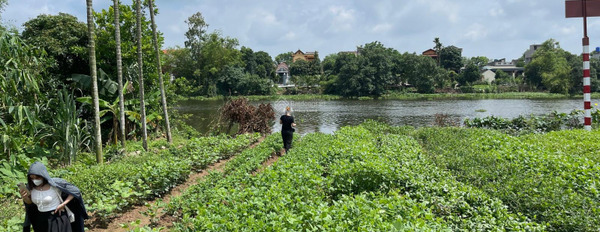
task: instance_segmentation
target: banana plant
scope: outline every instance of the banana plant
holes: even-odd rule
[[[99,99],[99,105],[102,110],[99,112],[101,119],[101,123],[104,123],[112,119],[112,125],[113,129],[110,133],[115,145],[118,141],[118,130],[120,110],[119,103],[119,98],[117,95],[114,100],[110,102],[103,99]],[[92,97],[88,96],[77,98],[77,101],[86,104],[92,104]],[[136,105],[136,100],[129,100],[124,102],[125,108],[131,108]],[[128,117],[130,119],[136,115],[136,112],[129,110],[125,110],[124,114],[125,113]],[[129,88],[130,82],[126,82],[123,88],[123,92],[126,93]]]

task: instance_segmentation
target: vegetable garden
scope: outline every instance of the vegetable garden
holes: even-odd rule
[[[209,164],[237,153],[225,166],[222,172],[211,173],[164,206],[165,216],[158,220],[175,221],[169,231],[596,231],[600,226],[600,169],[598,152],[600,148],[595,142],[600,132],[571,130],[513,136],[493,130],[469,128],[429,128],[393,127],[375,122],[367,122],[359,126],[342,128],[333,135],[317,133],[309,134],[297,140],[293,149],[270,166],[261,169],[262,164],[277,151],[281,150],[280,134],[269,135],[258,145],[252,148],[244,148],[258,139],[258,135],[240,136],[234,139],[223,137],[196,138],[153,154],[147,153],[119,158],[103,166],[74,165],[54,172],[59,176],[65,174],[84,191],[88,206],[94,215],[95,224],[101,224],[147,199],[158,197],[183,180],[192,170],[199,171]],[[12,219],[3,219],[2,229],[17,229],[21,213],[17,200],[12,195]],[[143,226],[135,231],[160,230],[158,225]],[[116,191],[99,191],[113,187]],[[3,206],[2,215],[8,215]]]

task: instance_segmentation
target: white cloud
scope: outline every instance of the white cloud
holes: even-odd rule
[[[283,38],[286,40],[292,40],[296,39],[296,35],[293,31],[289,31],[289,32],[285,34]]]
[[[577,28],[574,26],[563,26],[555,25],[554,27],[557,32],[558,30],[561,34],[566,35],[571,35],[577,33],[579,28]]]
[[[501,8],[493,8],[489,10],[489,14],[494,17],[496,17],[503,16],[504,14],[504,10]]]
[[[419,0],[419,2],[428,6],[431,12],[436,13],[440,13],[446,17],[451,23],[455,23],[459,20],[458,16],[460,12],[461,6],[459,6],[457,2],[446,0]]]
[[[374,27],[373,26],[372,32],[377,33],[383,33],[387,32],[391,30],[393,26],[391,24],[387,23],[381,23],[383,24],[379,24]]]
[[[476,23],[477,24],[472,24],[464,35],[467,39],[474,41],[480,40],[486,37],[488,33],[487,28],[480,24]]]
[[[338,32],[347,31],[351,30],[354,26],[355,20],[355,11],[352,9],[346,9],[341,6],[329,6],[329,13],[333,16],[331,21],[330,26],[326,31],[334,32]]]
[[[264,24],[264,26],[272,26],[280,24],[277,18],[274,14],[263,9],[259,9],[254,12],[251,13],[250,20],[254,22],[258,22],[262,24]]]
[[[208,30],[221,30],[223,35],[239,39],[240,44],[256,51],[263,50],[274,56],[280,53],[298,49],[319,51],[322,57],[335,52],[349,50],[369,42],[379,41],[402,52],[420,52],[433,46],[432,39],[439,36],[443,44],[462,47],[464,56],[483,55],[489,57],[505,57],[509,59],[521,56],[530,44],[537,43],[553,38],[560,42],[563,48],[573,53],[581,53],[582,19],[564,19],[564,1],[552,0],[423,0],[404,1],[400,0],[355,1],[335,0],[331,1],[315,0],[296,1],[264,0],[251,1],[241,0],[171,0],[167,1],[156,1],[160,13],[157,18],[158,27],[165,35],[165,47],[182,46],[187,28],[184,21],[195,12],[201,12],[210,26]],[[42,13],[56,14],[61,11],[74,15],[82,22],[86,21],[85,2],[80,0],[11,0],[2,14],[3,21],[18,26]],[[592,30],[600,26],[600,18],[590,18],[588,31],[592,47],[600,45],[600,30]],[[94,1],[94,9],[99,10],[106,9],[113,1]],[[121,2],[130,5],[131,0]]]

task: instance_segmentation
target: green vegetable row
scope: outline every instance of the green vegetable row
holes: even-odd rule
[[[254,175],[247,174],[253,168],[244,168],[240,171],[231,172],[226,176],[214,175],[189,189],[182,197],[171,202],[169,212],[182,219],[175,226],[176,231],[395,231],[504,231],[541,231],[545,227],[528,221],[525,217],[510,213],[502,202],[468,185],[456,181],[448,172],[438,168],[423,155],[419,144],[411,137],[389,134],[373,134],[363,127],[344,127],[334,135],[314,134],[306,135],[291,151],[270,167]],[[253,150],[243,152],[259,156],[269,151]],[[238,164],[230,163],[234,167],[245,167],[244,159],[240,159]]]
[[[514,212],[520,212],[540,223],[549,224],[548,231],[597,231],[600,226],[600,168],[598,152],[600,148],[597,139],[600,135],[600,131],[587,132],[582,130],[560,131],[543,134],[535,134],[515,137],[491,130],[451,128],[428,128],[419,130],[414,134],[422,143],[430,159],[436,162],[439,166],[448,170],[461,181],[472,185],[501,200]]]
[[[181,144],[174,144],[168,149],[158,151],[151,146],[150,150],[156,152],[144,152],[138,155],[125,156],[114,160],[107,164],[89,166],[82,164],[73,165],[63,169],[54,170],[50,169],[51,175],[55,177],[61,177],[78,186],[84,195],[87,208],[92,216],[92,223],[101,226],[107,223],[119,213],[125,211],[132,206],[161,195],[167,192],[172,188],[186,179],[193,169],[201,169],[218,160],[229,157],[260,138],[259,133],[250,135],[242,135],[235,138],[229,138],[225,136],[213,137],[194,138]],[[21,206],[9,207],[13,212],[2,212],[6,208],[0,209],[3,215],[11,215],[2,219],[0,230],[5,231],[14,231],[19,229],[24,213]],[[20,199],[13,199],[11,204],[21,205]]]

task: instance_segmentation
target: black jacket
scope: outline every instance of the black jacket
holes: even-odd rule
[[[39,162],[35,162],[29,167],[28,175],[37,175],[42,177],[47,180],[50,185],[57,188],[61,191],[63,200],[65,200],[71,194],[74,198],[66,206],[75,214],[75,221],[71,225],[73,231],[84,231],[84,220],[89,218],[87,213],[85,207],[80,190],[74,185],[61,178],[51,178],[45,166]],[[30,231],[30,224],[29,218],[39,213],[39,212],[36,206],[32,204],[25,204],[26,212],[25,221],[23,225],[23,231]],[[32,183],[28,183],[27,187],[31,190]]]

